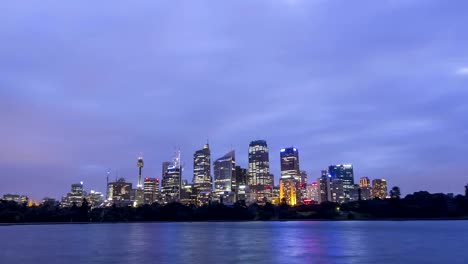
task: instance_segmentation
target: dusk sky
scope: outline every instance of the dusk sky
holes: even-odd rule
[[[94,189],[105,193],[106,169],[112,169],[112,181],[117,173],[136,185],[138,170],[136,164],[138,155],[142,151],[145,161],[143,177],[161,177],[161,163],[171,159],[175,150],[180,148],[185,166],[183,178],[192,181],[193,153],[209,140],[214,160],[234,148],[239,166],[247,167],[248,142],[265,138],[270,149],[270,164],[278,185],[280,148],[294,145],[300,151],[300,168],[308,172],[310,181],[316,181],[322,170],[332,164],[353,163],[356,183],[360,177],[386,178],[390,186],[400,186],[403,194],[419,191],[462,193],[468,181],[468,1],[394,0],[381,1],[271,0],[262,1],[12,1],[0,3],[0,190],[0,194],[11,193],[26,194],[35,199],[51,196],[57,198],[69,192],[71,184],[83,181],[87,190]]]

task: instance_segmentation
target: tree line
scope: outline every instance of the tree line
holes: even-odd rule
[[[21,204],[11,201],[0,201],[0,223],[7,223],[76,222],[115,222],[158,221],[255,221],[278,220],[315,220],[377,219],[468,219],[468,196],[457,195],[455,197],[440,193],[433,194],[423,191],[408,195],[404,198],[399,198],[399,190],[394,190],[392,198],[382,200],[378,199],[357,201],[341,204],[326,202],[319,204],[300,205],[291,207],[284,202],[276,206],[270,203],[261,204],[252,204],[248,206],[242,201],[230,206],[218,203],[201,206],[185,205],[178,203],[144,205],[137,207],[121,207],[115,206],[100,208],[91,208],[85,199],[80,207],[75,205],[64,208],[57,205],[47,204],[29,207],[25,204]]]

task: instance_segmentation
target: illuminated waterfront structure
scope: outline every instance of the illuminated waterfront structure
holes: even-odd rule
[[[138,158],[137,166],[139,169],[138,181],[137,185],[137,189],[142,189],[143,185],[142,184],[142,169],[144,165],[143,158],[141,157]]]
[[[269,197],[271,200],[271,191],[273,187],[270,174],[269,161],[269,152],[266,140],[257,140],[250,142],[249,146],[248,157],[249,162],[248,177],[248,184],[251,191],[257,200],[261,200],[265,197]]]
[[[146,204],[151,204],[157,201],[159,196],[159,179],[155,178],[148,178],[148,177],[144,179],[144,187],[143,189],[144,193],[143,197],[145,205]]]
[[[359,193],[361,200],[368,200],[372,199],[372,190],[371,183],[368,177],[361,177],[359,181]]]
[[[220,197],[220,201],[235,202],[235,194],[237,190],[236,175],[235,151],[233,150],[228,153],[214,162],[213,168],[214,172],[215,190],[216,195]]]
[[[372,194],[373,198],[386,199],[387,197],[387,183],[385,179],[374,179],[372,182]]]
[[[93,190],[89,190],[91,191],[86,195],[86,199],[90,207],[92,208],[100,206],[104,201],[104,196],[101,192],[97,192]]]
[[[306,198],[311,200],[315,202],[315,203],[319,203],[320,201],[320,186],[317,182],[313,182],[313,183],[307,185],[307,193]]]
[[[300,191],[297,188],[298,184],[296,179],[292,176],[287,177],[286,175],[286,177],[282,177],[280,180],[280,199],[281,203],[285,203],[291,206],[293,206],[297,204],[297,199],[298,195],[296,194]]]
[[[348,164],[346,165],[333,165],[329,166],[329,168],[328,173],[332,176],[332,180],[337,179],[342,181],[344,192],[344,197],[346,202],[354,200],[353,199],[352,194],[355,187],[354,186],[354,175],[353,166]]]
[[[107,200],[115,202],[120,201],[125,201],[129,202],[131,197],[132,185],[132,183],[126,182],[124,178],[121,178],[115,182],[108,183],[107,194]]]
[[[74,204],[78,205],[76,206],[81,206],[85,194],[83,186],[83,182],[79,182],[81,183],[71,185],[71,191],[68,195],[68,203],[70,206]]]
[[[182,167],[180,161],[180,150],[176,154],[172,164],[168,166],[163,176],[162,181],[161,191],[162,199],[166,202],[178,202],[180,199],[180,194],[182,174]]]
[[[206,191],[212,191],[212,187],[211,166],[211,154],[210,149],[207,143],[201,150],[197,150],[194,154],[193,177],[194,192],[198,193]]]
[[[338,203],[340,204],[345,202],[345,195],[343,181],[339,179],[333,178],[332,179],[330,183],[331,199],[332,202]]]

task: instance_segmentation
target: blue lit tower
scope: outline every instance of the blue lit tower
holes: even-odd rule
[[[139,175],[138,180],[137,189],[141,189],[143,187],[142,182],[142,169],[144,165],[143,159],[144,158],[140,156],[138,159],[137,166],[139,169]]]

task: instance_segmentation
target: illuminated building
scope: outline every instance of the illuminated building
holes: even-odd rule
[[[79,182],[81,183],[71,185],[71,191],[68,195],[68,203],[69,205],[73,205],[76,204],[76,206],[81,206],[83,199],[85,195],[83,186],[83,182]]]
[[[157,201],[158,200],[159,192],[159,179],[155,178],[148,178],[148,177],[144,179],[144,189],[143,187],[144,193],[144,203],[147,204],[151,204]]]
[[[130,183],[126,182],[124,178],[120,178],[118,181],[109,183],[108,186],[107,193],[108,201],[130,201],[131,196],[132,184],[133,183]]]
[[[354,177],[353,166],[351,165],[330,165],[328,171],[332,178],[332,180],[334,179],[338,179],[342,181],[344,192],[344,197],[346,202],[353,200],[351,196],[352,191],[353,193],[354,185]]]
[[[374,179],[372,182],[372,195],[374,198],[385,199],[386,199],[387,195],[387,183],[385,179]]]
[[[21,196],[20,195],[12,194],[6,194],[4,195],[3,196],[3,200],[8,201],[13,201],[17,203],[20,203],[21,199]]]
[[[330,183],[331,197],[331,201],[333,202],[340,203],[340,204],[345,202],[345,197],[344,186],[342,180],[338,179],[332,177],[332,179]]]
[[[181,188],[180,201],[180,203],[185,204],[194,204],[195,202],[195,195],[193,191],[193,186],[192,184],[188,184],[186,180],[183,180]]]
[[[44,197],[42,200],[41,205],[46,206],[55,206],[59,203],[58,202],[56,199],[47,197]]]
[[[137,166],[139,169],[138,181],[137,185],[137,189],[142,189],[143,185],[142,184],[142,169],[144,165],[143,158],[141,157],[138,158]]]
[[[274,186],[272,190],[272,198],[271,200],[272,204],[277,205],[279,205],[281,201],[280,198],[280,187],[278,186]]]
[[[235,168],[236,185],[238,186],[237,191],[237,200],[242,200],[246,201],[247,200],[247,196],[249,189],[247,186],[247,174],[248,176],[247,169],[237,166]]]
[[[307,191],[306,198],[318,203],[320,202],[320,185],[316,182],[307,185]]]
[[[197,150],[194,154],[193,176],[194,192],[198,193],[206,191],[212,191],[211,163],[211,156],[210,149],[207,143],[201,150]]]
[[[297,185],[298,187],[297,181],[293,176],[289,176],[289,178],[283,177],[280,180],[280,199],[281,203],[285,203],[289,205],[293,206],[297,204],[297,192],[300,190],[297,190]]]
[[[362,188],[367,187],[371,187],[371,185],[370,181],[368,177],[361,177],[359,181],[359,186]]]
[[[182,174],[182,167],[180,163],[180,152],[177,152],[175,157],[171,165],[167,167],[162,179],[162,184],[161,193],[162,197],[166,203],[169,202],[178,202],[180,199],[180,194]]]
[[[281,149],[280,155],[281,163],[281,178],[289,178],[289,175],[290,176],[294,177],[297,182],[301,182],[301,174],[299,168],[299,157],[298,150],[293,147],[289,147],[291,148],[287,148]]]
[[[269,166],[269,152],[266,140],[258,140],[250,142],[249,147],[249,167],[248,184],[250,188],[257,200],[261,200],[265,197],[271,197],[271,190],[273,186],[271,183],[270,171]]]
[[[101,192],[97,192],[93,190],[92,190],[86,195],[86,199],[90,207],[92,208],[101,206],[104,200],[104,196]]]
[[[320,203],[325,202],[330,202],[332,201],[331,192],[331,185],[330,187],[331,181],[331,176],[329,175],[327,170],[322,170],[321,172],[321,176],[318,180],[320,192],[319,201]]]
[[[215,192],[221,202],[235,202],[235,194],[237,190],[236,178],[235,157],[235,151],[233,150],[228,153],[215,161],[213,166],[214,170]]]
[[[281,169],[281,179],[286,179],[286,182],[290,181],[291,177],[295,179],[296,185],[294,191],[296,196],[295,200],[298,204],[301,200],[301,190],[300,192],[301,175],[299,167],[299,156],[298,149],[294,147],[285,148],[281,149],[280,153]]]

